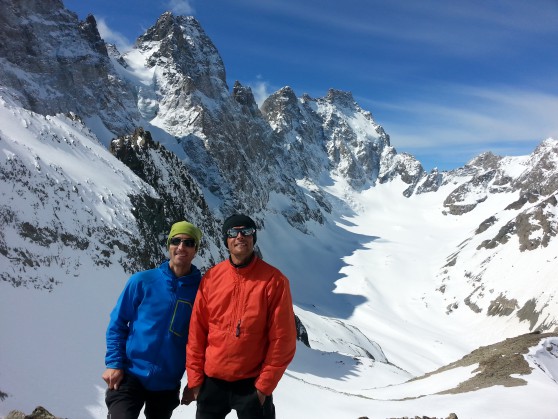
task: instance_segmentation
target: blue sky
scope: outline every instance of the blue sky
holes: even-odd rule
[[[433,168],[448,169],[459,167],[481,152],[490,151],[500,155],[527,155],[545,138],[558,136],[558,0],[303,0],[63,0],[65,6],[83,19],[90,13],[96,16],[102,37],[123,50],[130,45],[166,11],[195,16],[220,52],[226,68],[229,87],[237,80],[251,87],[258,101],[284,86],[291,86],[299,97],[304,93],[316,98],[325,96],[329,88],[350,91],[359,105],[369,111],[391,137],[391,143],[398,151],[412,153],[428,171]]]

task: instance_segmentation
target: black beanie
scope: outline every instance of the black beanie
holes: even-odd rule
[[[254,228],[256,231],[257,229],[255,222],[248,216],[239,214],[234,214],[226,219],[223,224],[222,233],[224,241],[225,246],[227,246],[227,231],[232,228],[241,226]],[[254,241],[254,245],[256,242],[257,236],[255,231],[253,235]]]

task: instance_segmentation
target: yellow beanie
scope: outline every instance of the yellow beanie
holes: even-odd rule
[[[170,246],[170,239],[175,236],[179,234],[184,234],[188,235],[194,239],[196,243],[196,249],[198,249],[199,245],[202,235],[202,231],[198,228],[192,224],[186,221],[181,221],[173,224],[169,233],[167,241],[167,250]]]

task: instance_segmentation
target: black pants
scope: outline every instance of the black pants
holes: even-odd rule
[[[105,400],[108,410],[107,419],[137,419],[145,403],[145,409],[144,414],[147,419],[170,419],[173,411],[179,404],[179,397],[180,389],[165,391],[149,391],[145,389],[138,379],[131,375],[126,374],[119,387],[118,390],[107,390]]]
[[[232,409],[236,410],[238,419],[275,419],[275,409],[271,395],[266,397],[263,407],[260,403],[254,384],[255,379],[248,379],[231,382],[221,380],[209,377],[206,377],[197,399],[197,406],[196,419],[223,419]]]

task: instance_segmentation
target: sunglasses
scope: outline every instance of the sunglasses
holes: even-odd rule
[[[249,227],[250,228],[233,228],[229,229],[226,233],[227,238],[236,238],[239,232],[242,236],[251,236],[255,234],[256,230],[257,229],[253,228]]]
[[[169,243],[174,246],[178,246],[182,243],[186,247],[195,247],[196,243],[194,239],[190,238],[183,239],[176,237],[170,239]]]

